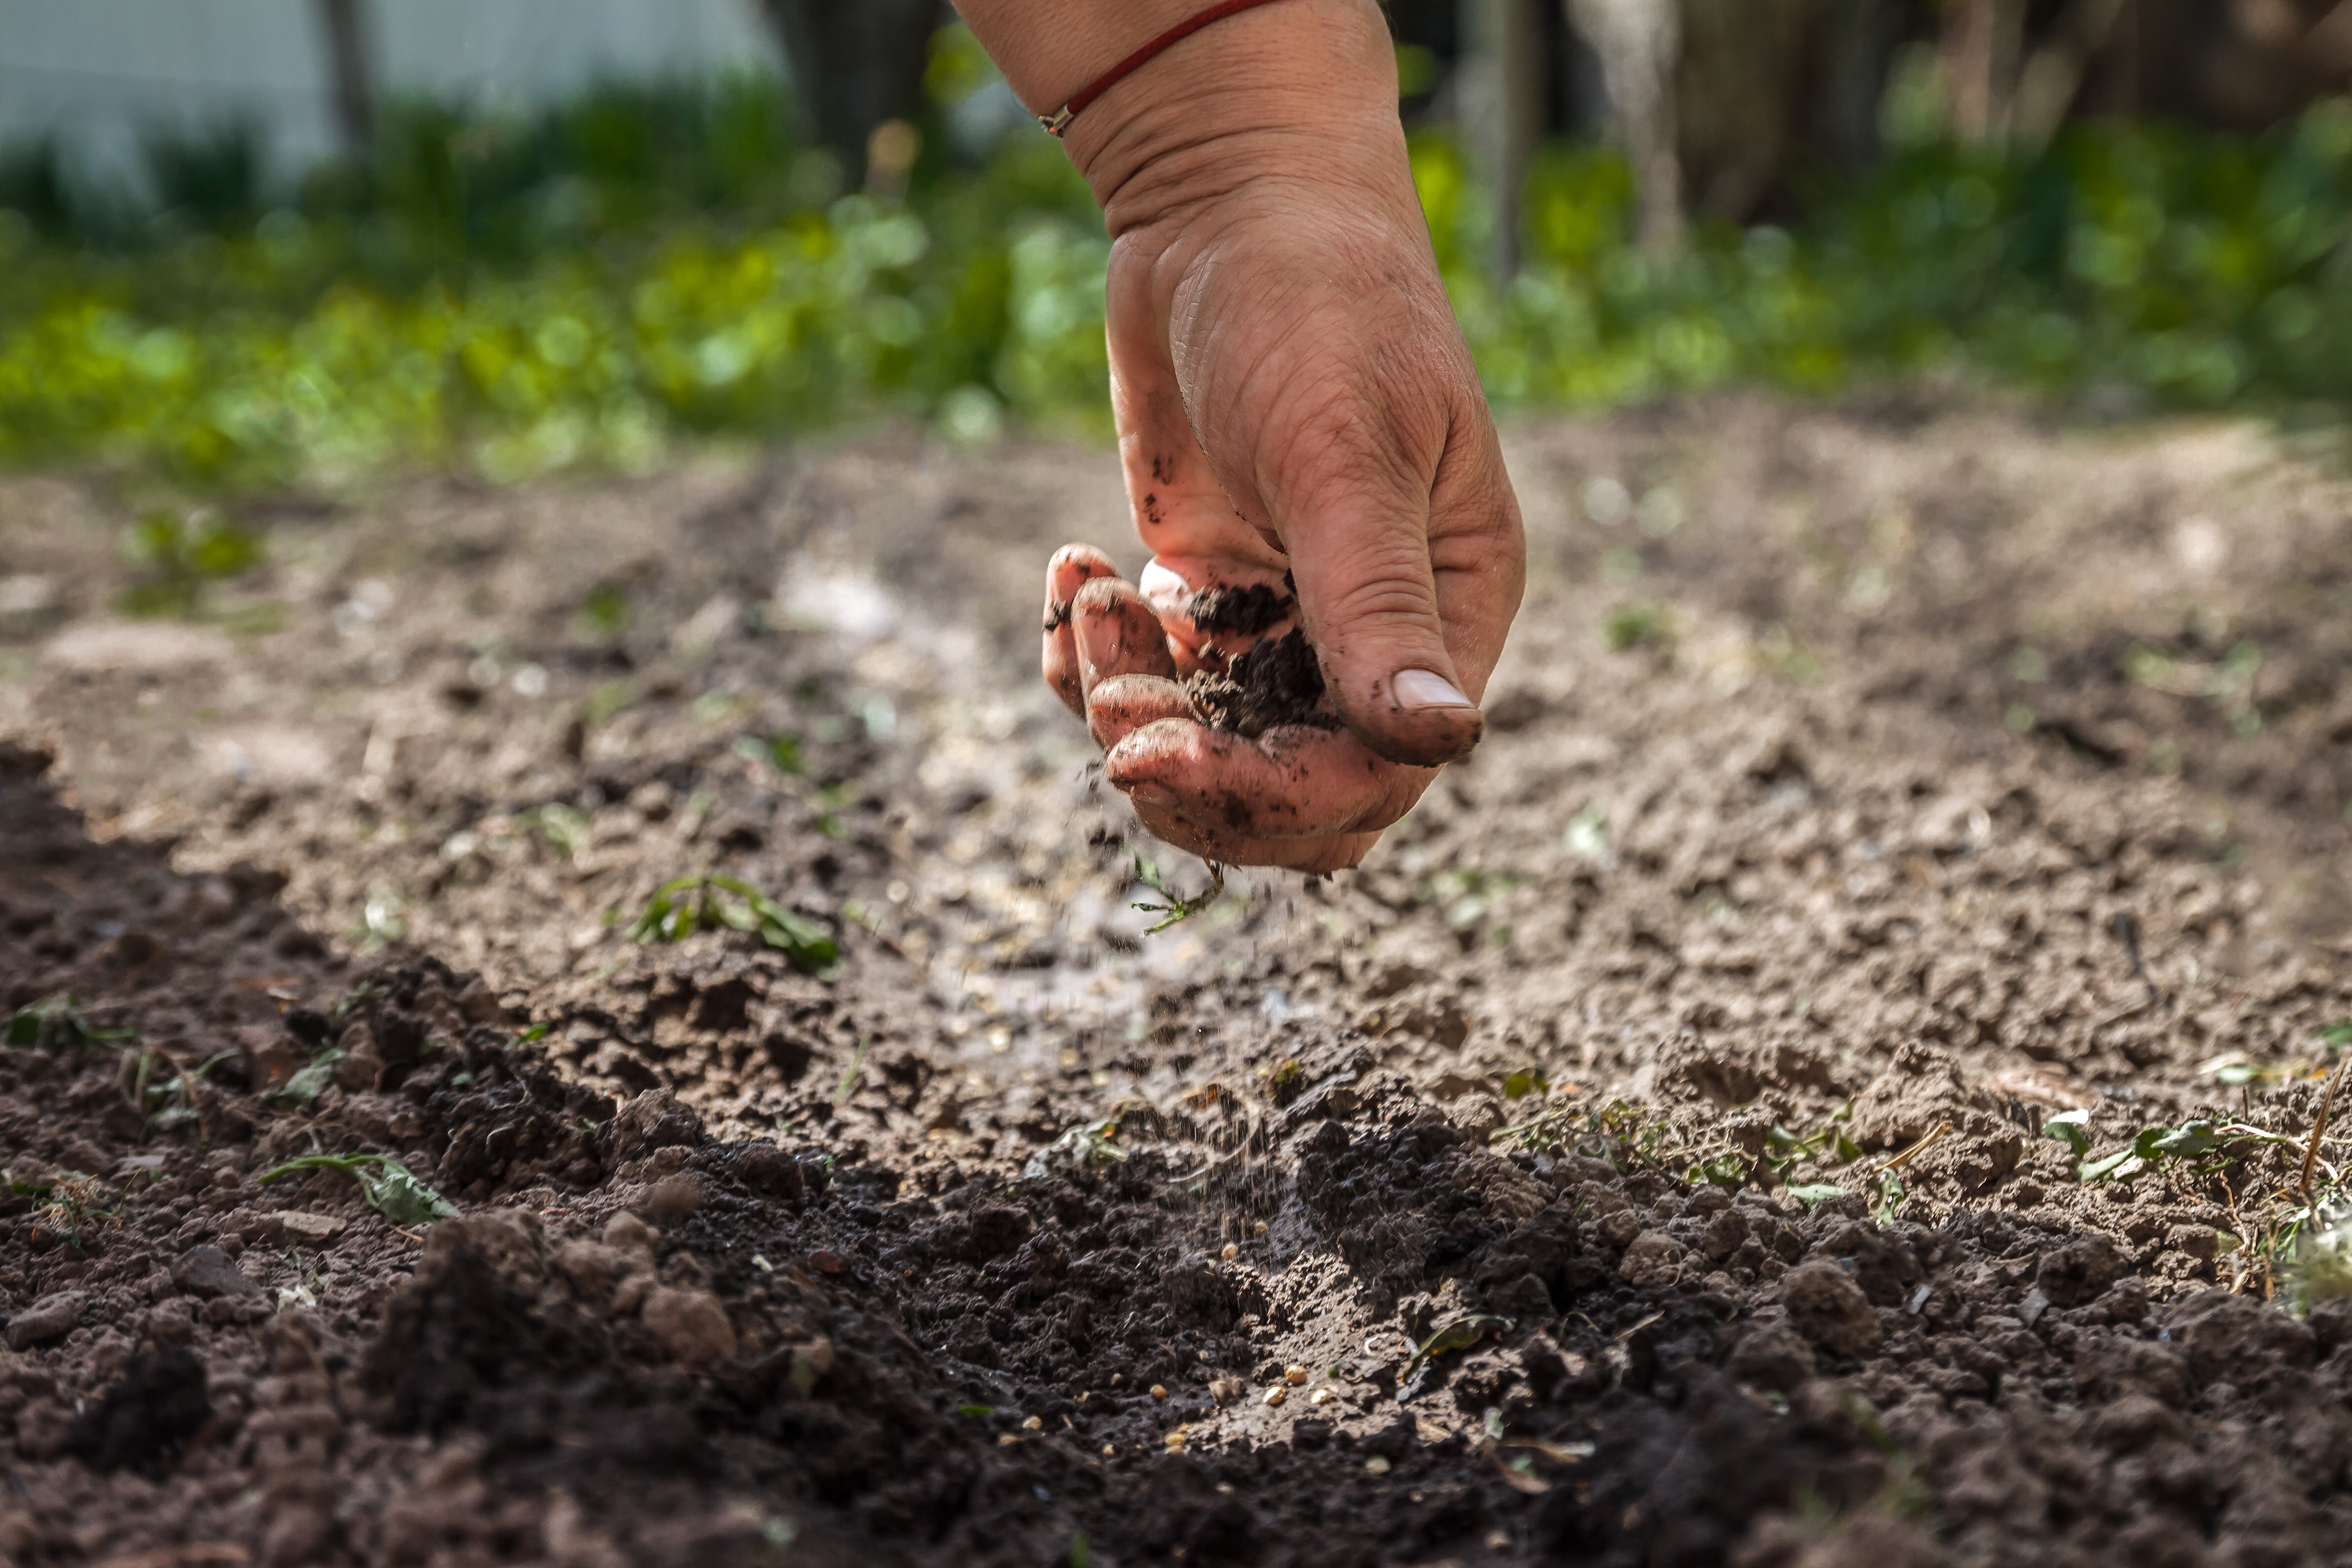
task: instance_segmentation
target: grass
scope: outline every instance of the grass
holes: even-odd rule
[[[271,1168],[257,1179],[264,1186],[289,1175],[323,1170],[348,1175],[359,1184],[368,1203],[396,1225],[404,1227],[425,1225],[439,1219],[457,1217],[460,1211],[400,1162],[388,1156],[371,1154],[339,1155],[315,1154],[299,1157]]]
[[[766,437],[887,412],[927,419],[950,441],[986,440],[1007,424],[1108,432],[1101,291],[1108,246],[1084,187],[1047,138],[1016,133],[985,151],[954,146],[947,116],[991,75],[960,28],[939,36],[923,151],[903,199],[845,191],[826,155],[793,141],[792,107],[773,80],[751,76],[595,91],[537,113],[394,104],[373,163],[317,168],[291,199],[259,188],[256,163],[225,145],[180,148],[156,172],[176,205],[160,218],[61,190],[56,159],[34,148],[0,160],[0,462],[100,461],[213,489],[333,481],[392,464],[434,463],[503,480],[574,464],[640,468],[681,437],[716,433]],[[2289,407],[2352,395],[2352,106],[2325,101],[2296,123],[2252,139],[2119,122],[2074,128],[2041,154],[1910,146],[1854,184],[1813,193],[1808,216],[1789,227],[1703,225],[1687,256],[1661,262],[1632,244],[1633,182],[1613,153],[1562,145],[1541,156],[1523,192],[1525,268],[1507,280],[1484,270],[1494,206],[1446,133],[1415,132],[1410,155],[1443,271],[1491,397],[1503,407],[1612,407],[1741,382],[1823,394],[1866,381],[1953,370],[2113,405]],[[2222,669],[2210,696],[2228,705],[2243,671]]]
[[[781,951],[796,968],[812,974],[828,974],[840,961],[837,942],[817,922],[786,909],[740,879],[711,873],[698,873],[673,879],[657,888],[626,933],[633,942],[677,942],[702,930],[726,929],[757,933],[769,947]]]
[[[91,1024],[79,1008],[78,998],[69,993],[47,996],[16,1011],[0,1030],[0,1042],[13,1048],[45,1050],[58,1048],[77,1049],[97,1045],[127,1041],[136,1037],[135,1030],[101,1028]]]

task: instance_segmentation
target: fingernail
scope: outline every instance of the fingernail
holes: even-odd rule
[[[1178,798],[1174,792],[1160,784],[1149,783],[1140,783],[1136,784],[1122,786],[1134,805],[1173,810],[1178,805]]]
[[[1110,668],[1117,664],[1121,655],[1124,627],[1118,616],[1097,611],[1078,612],[1075,616],[1081,650],[1087,661],[1098,670]]]
[[[1409,669],[1398,673],[1392,679],[1392,691],[1397,705],[1408,710],[1440,708],[1470,708],[1475,706],[1466,696],[1443,677],[1430,670]]]

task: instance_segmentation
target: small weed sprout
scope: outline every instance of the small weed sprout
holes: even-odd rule
[[[397,1160],[383,1155],[360,1154],[344,1156],[316,1154],[291,1159],[261,1174],[257,1183],[266,1185],[298,1171],[328,1170],[348,1175],[358,1183],[368,1203],[399,1226],[415,1226],[457,1216],[459,1210]]]
[[[2352,1297],[2352,1204],[2339,1204],[2303,1228],[2285,1269],[2290,1299],[2297,1310],[2306,1314],[2316,1302],[2332,1298]]]
[[[0,1032],[0,1039],[12,1048],[45,1050],[60,1047],[71,1049],[135,1039],[137,1031],[130,1029],[108,1029],[93,1026],[79,1009],[78,998],[70,992],[47,996],[16,1011]]]
[[[1202,893],[1188,900],[1174,892],[1155,862],[1138,852],[1132,852],[1135,879],[1159,895],[1166,902],[1134,901],[1129,907],[1141,912],[1161,914],[1164,918],[1147,929],[1145,934],[1154,934],[1186,921],[1216,903],[1224,894],[1224,867],[1216,861],[1205,861],[1212,879],[1211,886]]]
[[[784,908],[743,880],[711,872],[673,879],[658,887],[627,933],[630,941],[675,942],[705,929],[727,929],[758,933],[766,944],[783,952],[795,968],[820,976],[829,973],[840,960],[837,942],[814,921]]]
[[[1664,608],[1646,602],[1631,601],[1615,605],[1604,616],[1601,626],[1603,643],[1612,652],[1623,652],[1645,646],[1670,647],[1675,638],[1671,620]]]
[[[520,815],[517,820],[534,827],[542,840],[566,861],[573,860],[588,843],[591,823],[585,815],[571,805],[560,803],[550,803]]]
[[[47,1180],[17,1178],[0,1171],[0,1194],[38,1200],[35,1216],[52,1235],[77,1252],[84,1249],[84,1231],[120,1224],[123,1199],[101,1185],[95,1178],[72,1172],[58,1172]]]
[[[261,564],[267,553],[261,534],[202,510],[186,516],[160,509],[145,514],[125,532],[121,544],[121,557],[142,574],[140,580],[122,593],[117,604],[124,614],[142,617],[190,617],[198,614],[207,586],[247,574]]]

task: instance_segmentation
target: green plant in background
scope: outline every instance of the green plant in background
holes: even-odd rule
[[[679,877],[658,887],[627,932],[630,941],[676,942],[701,930],[725,929],[758,932],[766,945],[780,950],[795,967],[812,974],[827,974],[839,961],[838,944],[820,924],[784,908],[740,879],[708,873]]]
[[[1108,244],[1083,184],[1047,138],[1013,134],[985,151],[955,143],[952,111],[994,75],[961,28],[935,42],[923,151],[903,201],[845,191],[833,159],[795,141],[793,106],[772,77],[599,88],[542,111],[390,103],[372,160],[315,169],[296,198],[268,211],[249,142],[226,130],[149,149],[168,221],[127,220],[119,201],[71,188],[53,144],[0,154],[0,462],[116,460],[206,485],[340,478],[390,463],[451,464],[503,480],[574,463],[639,468],[679,436],[720,431],[768,437],[880,412],[927,417],[956,441],[985,440],[1006,421],[1101,434],[1108,429],[1100,304]],[[1864,378],[1952,366],[2042,389],[2187,407],[2352,399],[2352,107],[2324,101],[2294,124],[2253,139],[2122,122],[2073,126],[2038,154],[1915,144],[1847,187],[1822,193],[1794,227],[1702,225],[1685,256],[1654,259],[1633,243],[1633,181],[1615,153],[1563,145],[1539,157],[1523,192],[1525,268],[1507,280],[1485,270],[1494,208],[1447,133],[1416,132],[1410,155],[1445,279],[1493,400],[1505,407],[1610,406],[1739,382],[1823,393]]]

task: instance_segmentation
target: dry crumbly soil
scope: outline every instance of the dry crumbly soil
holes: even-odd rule
[[[1150,851],[1034,670],[1045,553],[1075,537],[1133,556],[1105,457],[1030,447],[958,456],[898,432],[617,480],[482,490],[439,479],[250,508],[271,563],[183,621],[120,620],[116,536],[148,498],[88,475],[0,480],[0,1016],[69,992],[79,1007],[0,1054],[0,1560],[11,1564],[960,1563],[2285,1564],[2352,1563],[2352,1311],[2289,1312],[2261,1244],[2301,1146],[2242,1142],[2084,1187],[2043,1119],[2085,1110],[2095,1154],[2195,1115],[2306,1138],[2327,1026],[2352,1014],[2352,491],[2331,456],[2237,424],[2066,429],[2003,408],[1721,400],[1611,421],[1522,426],[1507,440],[1529,521],[1532,587],[1475,758],[1449,771],[1361,871],[1322,881],[1238,873],[1223,902],[1152,936],[1130,856]],[[706,870],[740,879],[839,942],[838,971],[809,974],[751,931],[630,940],[656,887]],[[306,1152],[394,1156],[460,1213],[397,1225],[335,1172],[262,1177]],[[1778,1129],[1861,1154],[1757,1171]]]

